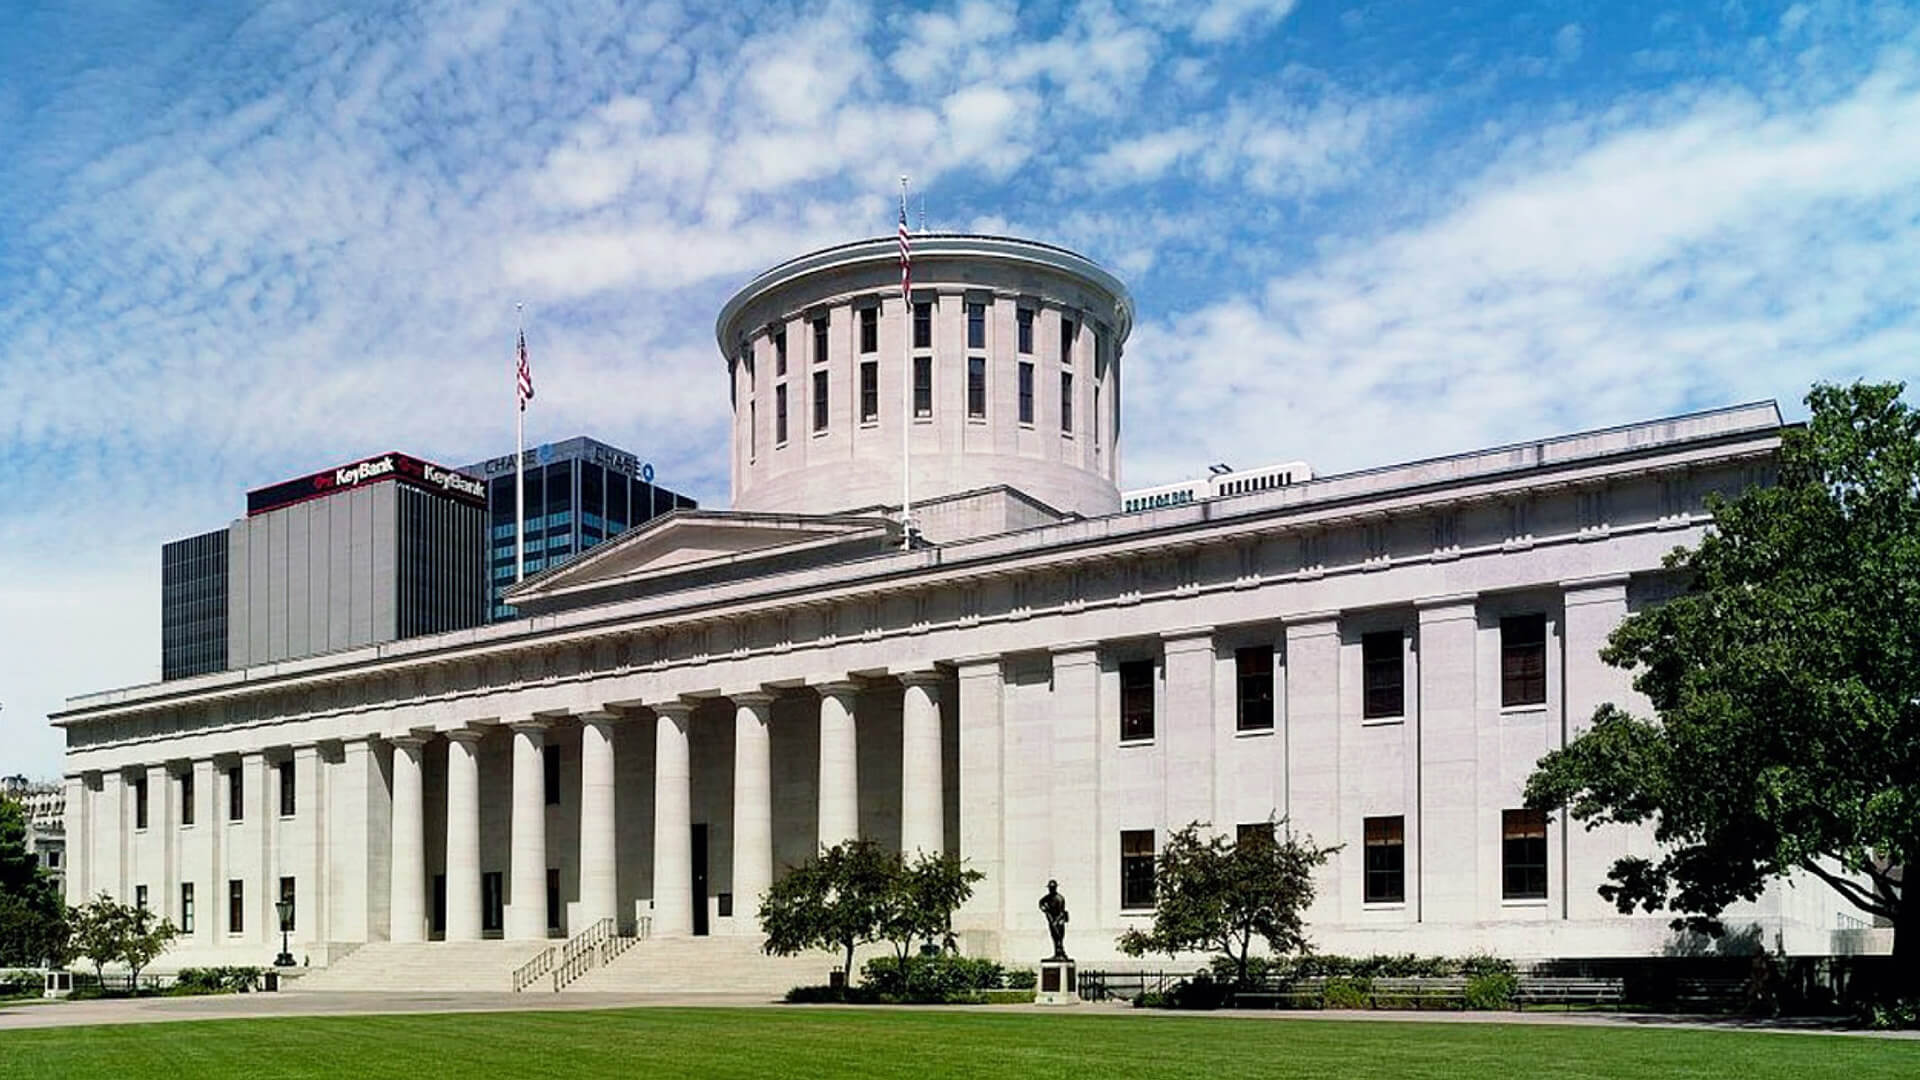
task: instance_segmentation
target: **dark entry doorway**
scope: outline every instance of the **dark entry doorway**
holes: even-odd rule
[[[692,825],[691,848],[692,882],[692,931],[695,936],[705,936],[709,934],[708,903],[708,826],[702,823]]]

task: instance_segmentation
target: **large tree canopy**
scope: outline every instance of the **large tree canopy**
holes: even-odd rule
[[[69,931],[61,890],[26,847],[28,820],[20,804],[0,796],[0,966],[33,966],[49,961],[57,965],[65,961]]]
[[[1573,817],[1590,824],[1652,822],[1661,855],[1618,860],[1601,892],[1623,911],[1670,909],[1683,916],[1674,924],[1712,931],[1727,904],[1756,898],[1770,880],[1798,870],[1819,877],[1862,912],[1893,921],[1900,979],[1912,989],[1919,924],[1900,884],[1900,869],[1920,858],[1920,413],[1900,402],[1901,385],[1821,386],[1810,392],[1811,421],[1784,433],[1776,481],[1710,504],[1715,521],[1697,549],[1674,551],[1666,564],[1687,577],[1685,594],[1625,619],[1601,654],[1607,663],[1636,672],[1634,686],[1652,703],[1657,719],[1638,718],[1609,703],[1596,712],[1591,730],[1542,760],[1526,791],[1531,807],[1568,806]]]

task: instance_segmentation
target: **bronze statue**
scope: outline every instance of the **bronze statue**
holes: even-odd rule
[[[1049,880],[1046,893],[1040,898],[1038,906],[1046,918],[1054,949],[1050,960],[1071,960],[1064,950],[1063,939],[1069,916],[1064,896],[1058,892],[1057,880]]]

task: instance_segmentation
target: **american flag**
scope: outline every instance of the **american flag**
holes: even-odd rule
[[[901,270],[901,285],[903,300],[911,302],[911,246],[905,206],[903,201],[898,224],[897,236],[899,249]]]
[[[523,329],[518,333],[517,350],[517,389],[519,408],[524,412],[527,402],[534,398],[534,390],[529,359]]]

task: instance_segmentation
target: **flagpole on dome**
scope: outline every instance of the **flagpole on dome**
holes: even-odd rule
[[[908,176],[904,174],[900,177],[901,191],[897,234],[901,271],[901,288],[903,304],[902,330],[902,382],[903,390],[901,419],[902,441],[902,503],[901,520],[903,549],[912,550],[913,532],[911,490],[911,459],[910,442],[913,417],[914,363],[912,354],[914,315],[911,293],[911,244],[907,220]]]
[[[518,326],[514,372],[516,408],[515,504],[515,583],[524,580],[525,558],[524,538],[525,530],[524,445],[524,416],[527,402],[533,398],[533,387],[524,333],[524,303],[516,302],[516,310]]]

